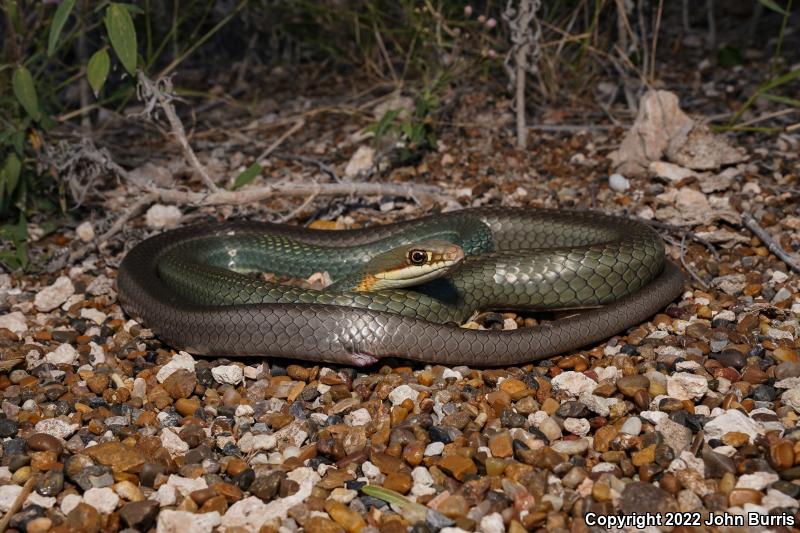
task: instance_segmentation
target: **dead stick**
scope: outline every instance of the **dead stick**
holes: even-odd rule
[[[304,119],[300,118],[292,127],[283,134],[274,142],[266,149],[262,153],[256,160],[258,162],[263,160],[267,158],[289,137],[305,125]]]
[[[140,83],[146,88],[146,94],[152,94],[157,100],[160,106],[164,112],[170,125],[172,132],[180,146],[185,157],[189,163],[199,175],[206,186],[210,190],[216,192],[218,188],[211,178],[206,169],[200,162],[188,141],[183,124],[178,117],[174,107],[171,102],[171,95],[167,95],[157,84],[148,78],[139,70],[138,75]],[[169,80],[164,80],[168,91],[171,86]]]
[[[741,218],[743,225],[765,244],[767,245],[768,249],[794,271],[800,274],[800,266],[769,234],[765,229],[761,227],[755,219],[748,213],[742,213]]]
[[[7,513],[0,522],[0,533],[4,532],[8,527],[12,517],[21,507],[31,492],[35,483],[36,483],[37,476],[34,475],[30,477],[22,488],[22,490],[12,504]]]
[[[438,187],[427,185],[406,185],[382,183],[360,182],[341,182],[324,184],[302,183],[295,183],[277,184],[264,187],[234,191],[222,190],[212,193],[206,193],[159,188],[152,188],[148,191],[154,194],[161,202],[174,204],[211,205],[238,205],[260,201],[273,196],[308,196],[312,195],[331,196],[361,195],[368,196],[382,195],[412,198],[417,197],[424,197],[437,198],[445,196],[444,192]]]

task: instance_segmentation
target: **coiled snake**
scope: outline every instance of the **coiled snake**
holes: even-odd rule
[[[641,222],[589,212],[490,207],[462,210],[388,225],[343,231],[322,231],[268,223],[234,222],[184,227],[157,235],[138,244],[125,256],[118,273],[119,298],[127,312],[174,346],[197,354],[275,356],[362,366],[390,356],[449,365],[495,366],[520,364],[595,343],[649,318],[679,295],[683,279],[678,267],[665,258],[664,245],[657,233]],[[316,291],[265,282],[251,275],[252,270],[302,277],[327,270],[335,280],[354,276],[376,255],[420,241],[452,242],[462,248],[467,257],[438,279],[407,289],[382,289],[370,292],[345,289]],[[591,308],[581,314],[531,327],[507,331],[483,331],[458,327],[476,309],[566,309]]]

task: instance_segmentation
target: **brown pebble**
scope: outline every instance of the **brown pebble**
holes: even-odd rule
[[[61,442],[57,437],[44,433],[35,433],[29,436],[26,440],[29,449],[36,451],[51,451],[60,454],[63,450],[63,446]]]
[[[443,457],[438,464],[439,468],[447,471],[455,478],[462,482],[467,475],[477,473],[477,467],[471,459],[455,454]]]
[[[733,489],[728,496],[728,504],[731,506],[744,506],[744,504],[749,503],[757,505],[761,503],[763,495],[762,492],[751,489],[739,488],[737,489]]]
[[[402,472],[388,474],[383,483],[384,488],[395,491],[402,494],[407,494],[413,484],[413,480],[410,474]]]

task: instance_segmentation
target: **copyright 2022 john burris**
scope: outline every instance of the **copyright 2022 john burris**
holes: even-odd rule
[[[677,512],[649,513],[638,513],[607,515],[589,512],[584,516],[585,524],[590,527],[598,526],[612,529],[657,527],[700,526],[734,527],[753,526],[767,527],[781,526],[792,527],[797,523],[795,516],[787,513],[771,514],[764,514],[756,512],[748,512],[741,514],[737,514],[725,512],[721,513]]]

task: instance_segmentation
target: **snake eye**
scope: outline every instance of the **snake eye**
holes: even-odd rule
[[[424,264],[427,258],[426,252],[422,250],[411,250],[408,255],[408,258],[411,263],[415,265],[420,265]]]

